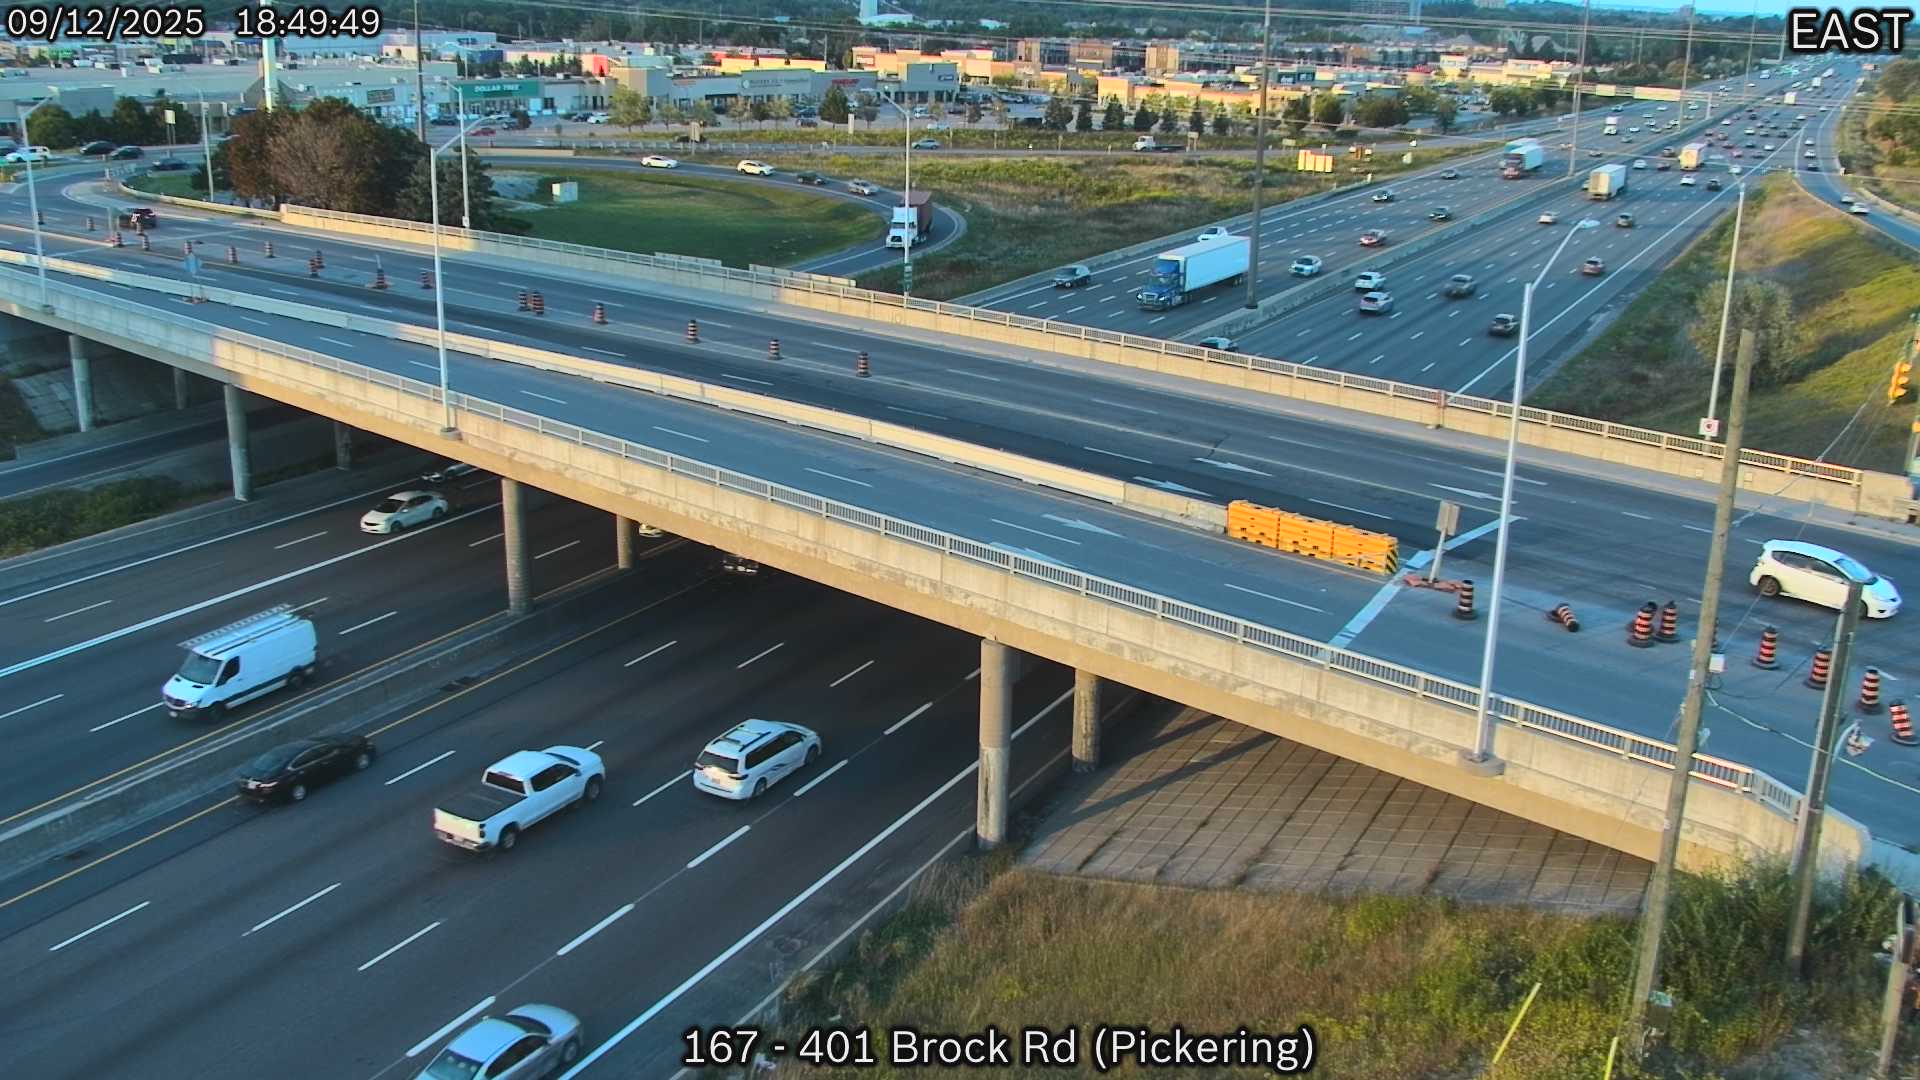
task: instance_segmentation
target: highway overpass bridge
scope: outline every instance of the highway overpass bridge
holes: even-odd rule
[[[11,315],[192,371],[228,386],[238,495],[245,487],[243,391],[489,468],[501,475],[510,602],[526,604],[521,485],[529,484],[613,513],[625,538],[634,519],[656,522],[682,534],[981,637],[979,837],[989,845],[1003,839],[1009,735],[1007,692],[1020,652],[1043,656],[1080,672],[1074,727],[1080,758],[1096,758],[1098,682],[1116,680],[1646,858],[1656,851],[1673,748],[1661,741],[1510,697],[1496,698],[1498,776],[1462,767],[1459,750],[1473,744],[1474,687],[1422,671],[1225,612],[1214,579],[1261,580],[1277,558],[1172,520],[1204,517],[1191,499],[1135,485],[1103,486],[1013,460],[982,465],[1002,478],[932,462],[970,460],[964,448],[913,445],[911,428],[886,431],[754,393],[476,341],[464,347],[497,363],[465,367],[445,397],[418,355],[367,364],[217,324],[214,312],[243,309],[330,321],[345,333],[370,332],[382,320],[309,310],[248,293],[60,262],[44,288],[19,268],[0,272],[0,307]],[[1494,403],[1451,400],[1395,384],[1260,367],[1245,359],[1139,339],[1113,342],[935,304],[909,303],[800,277],[459,233],[448,241],[491,268],[593,280],[610,274],[655,289],[725,290],[744,302],[801,304],[890,322],[1213,378],[1477,431],[1501,421]],[[1688,865],[1788,850],[1800,797],[1768,774],[1725,759],[1701,757],[1682,850]],[[1683,475],[1708,476],[1718,467],[1713,448],[1666,436],[1650,441],[1542,413],[1530,436]],[[1863,509],[1894,501],[1870,475],[1765,455],[1746,459],[1755,479],[1784,474],[1818,479],[1831,501]],[[404,244],[421,238],[418,226],[287,208],[286,224]],[[1073,564],[990,537],[1011,518],[1075,536]],[[1872,843],[1864,827],[1836,815],[1827,851],[1852,861]],[[1334,574],[1327,585],[1337,606],[1363,607],[1379,583]],[[155,308],[154,300],[191,295],[206,306]],[[389,339],[420,342],[420,330],[389,325]],[[780,428],[739,414],[781,418]]]

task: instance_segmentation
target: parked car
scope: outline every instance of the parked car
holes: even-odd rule
[[[153,172],[184,171],[190,167],[188,162],[171,159],[155,162],[150,168]]]
[[[1749,576],[1750,584],[1766,597],[1787,596],[1837,610],[1844,605],[1850,581],[1861,583],[1862,615],[1872,619],[1888,618],[1897,613],[1902,600],[1894,584],[1839,550],[1801,541],[1773,540],[1766,542]]]
[[[1223,336],[1210,336],[1201,339],[1195,343],[1202,347],[1222,351],[1235,352],[1239,351],[1239,345],[1236,339]]]
[[[879,188],[871,182],[856,179],[848,182],[847,187],[848,191],[854,194],[865,196],[871,196],[877,194]]]
[[[454,461],[423,475],[420,480],[430,485],[441,486],[475,475],[480,472],[477,466],[462,462]]]
[[[577,111],[567,115],[566,120],[570,122],[590,122],[593,114],[589,112]]]
[[[284,604],[183,642],[187,655],[180,668],[163,686],[160,694],[170,716],[224,716],[226,711],[284,687],[298,687],[316,671],[317,637],[312,622]]]
[[[1359,240],[1361,246],[1373,247],[1382,246],[1386,243],[1387,235],[1383,230],[1367,230],[1360,235]]]
[[[736,164],[736,171],[742,174],[765,176],[772,176],[775,171],[774,167],[766,163],[750,159],[743,159]]]
[[[498,134],[497,129],[490,126],[482,126],[472,130],[470,134],[475,137],[490,137]]]
[[[601,112],[597,112],[589,115],[586,120],[587,123],[595,125],[602,125],[611,123],[611,117],[609,113]]]
[[[8,164],[35,163],[41,163],[49,161],[51,157],[51,151],[46,146],[29,146],[16,149],[6,154],[3,160]]]
[[[1450,277],[1444,288],[1445,296],[1452,298],[1463,298],[1473,296],[1477,288],[1475,280],[1471,275],[1463,274],[1456,274]]]
[[[1604,261],[1597,257],[1592,257],[1585,260],[1581,267],[1581,273],[1588,276],[1599,276],[1605,272]]]
[[[448,502],[443,496],[429,492],[410,490],[394,493],[364,514],[360,521],[361,531],[374,534],[389,534],[399,532],[415,525],[427,523],[445,516],[449,510]]]
[[[1503,337],[1512,336],[1517,333],[1519,326],[1519,321],[1516,315],[1508,313],[1501,313],[1494,316],[1489,326],[1488,331],[1490,335]]]
[[[939,140],[930,138],[923,138],[914,141],[911,145],[913,149],[930,150],[935,150],[940,149],[942,145]]]
[[[115,144],[109,141],[101,140],[94,140],[83,145],[78,152],[86,156],[102,156],[110,154],[117,148]]]
[[[605,766],[600,756],[584,748],[562,745],[539,750],[518,750],[485,769],[479,786],[433,809],[433,832],[445,843],[471,851],[492,850],[507,851],[516,846],[520,832],[576,803],[591,803],[598,798],[605,781]]]
[[[116,216],[120,228],[146,230],[155,228],[158,223],[157,215],[151,208],[137,207],[122,211]]]
[[[821,751],[821,738],[813,731],[795,724],[750,718],[706,745],[694,763],[691,779],[696,790],[738,801],[762,795],[771,786],[815,760]]]
[[[794,175],[793,179],[798,183],[816,186],[823,186],[826,181],[824,177],[817,173],[811,172],[802,172]]]
[[[1294,276],[1308,277],[1315,276],[1320,273],[1323,263],[1319,257],[1310,255],[1296,258],[1290,266],[1290,273]]]
[[[1062,268],[1056,272],[1051,282],[1055,288],[1076,288],[1090,283],[1092,279],[1090,268],[1083,264],[1074,264]]]
[[[1361,272],[1354,280],[1353,287],[1356,291],[1364,292],[1377,290],[1383,288],[1385,280],[1385,276],[1382,272],[1372,271]]]
[[[574,1014],[550,1005],[524,1004],[500,1017],[485,1017],[464,1030],[417,1075],[416,1080],[530,1080],[535,1077],[558,1076],[577,1063],[582,1047],[582,1023]]]
[[[680,166],[678,160],[664,155],[648,154],[641,159],[642,167],[665,169],[676,169]]]
[[[302,802],[311,789],[349,774],[367,769],[374,762],[375,750],[370,740],[360,734],[304,738],[277,747],[258,756],[236,773],[238,794],[250,800]]]
[[[459,126],[460,122],[457,118],[450,116],[434,116],[429,119],[430,126],[451,127]]]
[[[1363,314],[1382,314],[1390,312],[1392,308],[1392,298],[1389,293],[1382,291],[1374,291],[1363,294],[1359,303],[1359,311]]]
[[[131,160],[140,158],[144,156],[144,151],[142,147],[131,145],[126,145],[114,150],[108,156],[109,160]]]

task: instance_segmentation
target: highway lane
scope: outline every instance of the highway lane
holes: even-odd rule
[[[223,722],[167,717],[158,690],[182,661],[177,642],[280,603],[293,604],[313,617],[319,636],[319,684],[327,684],[499,610],[505,605],[496,482],[482,478],[473,489],[450,492],[458,509],[446,522],[389,538],[361,534],[356,520],[372,501],[338,506],[212,545],[198,547],[119,573],[1,599],[6,615],[0,654],[0,730],[20,751],[0,771],[7,791],[0,808],[2,818],[235,723],[246,724],[283,709],[298,696],[282,691],[239,709]],[[549,590],[612,564],[612,532],[608,515],[556,499],[528,516],[534,589]]]
[[[1858,84],[1853,77],[1847,77],[1845,94],[1815,100],[1816,104],[1834,106],[1819,116],[1811,131],[1821,169],[1810,172],[1802,169],[1799,179],[1804,189],[1821,201],[1839,210],[1851,210],[1851,205],[1841,201],[1843,196],[1856,196],[1856,190],[1851,179],[1843,175],[1836,151],[1837,130],[1843,121],[1843,110],[1850,105],[1864,104],[1865,100],[1856,95]],[[1920,224],[1909,218],[1888,212],[1878,204],[1869,204],[1870,213],[1856,217],[1860,223],[1916,250],[1920,250]]]
[[[1477,676],[1479,627],[1443,620],[1447,597],[1385,588],[1373,579],[1276,556],[1080,502],[888,454],[635,394],[587,388],[565,377],[457,356],[452,384],[465,390],[862,505],[884,507],[932,526],[1095,573],[1471,682]],[[1037,367],[1024,373],[1022,394],[1056,381],[1063,399],[1059,410],[970,404],[973,411],[938,414],[962,423],[1000,411],[999,422],[1052,432],[1049,459],[1170,484],[1172,474],[1194,480],[1185,486],[1219,499],[1277,490],[1287,506],[1406,536],[1408,555],[1426,542],[1435,499],[1454,498],[1468,505],[1467,538],[1447,555],[1447,576],[1485,579],[1492,546],[1487,525],[1497,498],[1497,460],[1278,418],[1275,414],[1114,384],[1097,401],[1115,403],[1096,442],[1062,418],[1087,413],[1087,380]],[[1524,627],[1511,633],[1497,684],[1502,690],[1655,736],[1667,734],[1668,712],[1647,702],[1677,700],[1685,675],[1624,646],[1624,634],[1540,634],[1547,606],[1567,600],[1592,627],[1622,626],[1644,600],[1679,600],[1692,611],[1705,551],[1683,542],[1709,525],[1705,504],[1606,481],[1529,467],[1519,503],[1509,600]],[[1920,580],[1920,553],[1898,539],[1751,515],[1738,532],[1743,552],[1764,539],[1793,535],[1846,548],[1896,579]],[[1771,731],[1722,725],[1716,749],[1740,761],[1769,754],[1791,778],[1794,746]],[[1859,656],[1897,674],[1915,635],[1899,620],[1863,628]],[[360,361],[411,374],[425,349],[349,335],[340,339]],[[1788,695],[1761,698],[1748,713],[1779,732],[1806,713],[1806,703]],[[1894,835],[1913,833],[1907,817],[1890,810],[1882,818],[1849,793],[1844,807]],[[793,397],[800,361],[760,362],[771,392]],[[988,385],[1022,372],[1018,365],[993,363],[970,373]],[[815,370],[814,375],[868,393],[877,381]],[[1751,603],[1738,556],[1728,600]],[[1727,635],[1736,654],[1748,650],[1757,625]],[[1759,619],[1787,620],[1794,605],[1769,603]],[[1817,637],[1820,616],[1810,611],[1793,632]],[[275,334],[297,341],[317,328],[302,325]],[[1839,789],[1857,781],[1878,796],[1877,780],[1849,775]],[[233,315],[209,304],[196,312],[215,320]]]
[[[1548,148],[1547,159],[1537,175],[1509,182],[1497,176],[1498,146],[1386,183],[1398,196],[1393,203],[1373,204],[1371,189],[1301,207],[1282,204],[1262,212],[1260,295],[1264,298],[1301,284],[1286,272],[1294,258],[1312,254],[1325,260],[1325,275],[1358,273],[1367,259],[1356,241],[1364,229],[1386,229],[1393,243],[1405,244],[1432,231],[1446,228],[1535,190],[1536,185],[1567,175],[1571,155],[1577,176],[1608,160],[1655,156],[1661,147],[1676,144],[1675,133],[1651,130],[1643,115],[1651,113],[1660,124],[1677,117],[1688,123],[1708,110],[1690,112],[1676,102],[1625,106],[1617,139],[1604,138],[1605,112],[1583,113],[1576,140],[1571,124],[1557,122],[1535,133]],[[1055,290],[1045,283],[986,292],[978,300],[986,306],[1037,318],[1052,318],[1114,331],[1175,338],[1229,312],[1244,299],[1244,290],[1229,286],[1211,288],[1190,304],[1164,312],[1142,311],[1130,298],[1156,257],[1150,253],[1102,269],[1093,284],[1073,290]],[[1452,224],[1431,223],[1427,216],[1438,205],[1452,212]],[[1728,104],[1715,100],[1713,115],[1725,115]],[[1439,179],[1450,168],[1460,173],[1457,180]],[[1594,148],[1604,151],[1600,159],[1589,155]],[[1168,237],[1168,247],[1186,238]]]
[[[224,419],[210,419],[135,438],[76,449],[42,458],[10,461],[0,465],[0,499],[16,498],[58,487],[69,486],[109,474],[122,472],[147,461],[181,450],[225,440]],[[253,430],[257,432],[300,417],[299,410],[276,405],[252,411],[248,417]]]
[[[444,1038],[434,1034],[478,1001],[548,1000],[583,1014],[591,1045],[678,983],[973,760],[977,650],[970,638],[788,578],[735,588],[679,574],[613,609],[632,615],[618,625],[380,736],[378,765],[292,808],[216,808],[233,823],[218,836],[17,929],[0,947],[11,1007],[32,1015],[8,1053],[18,1067],[45,1077],[159,1070],[215,1078],[260,1072],[317,1077],[411,1075]],[[509,856],[471,858],[432,839],[427,809],[470,785],[486,763],[511,750],[563,742],[595,746],[608,762],[609,784],[599,803],[542,824]],[[824,757],[756,803],[731,804],[693,792],[684,770],[704,742],[748,715],[794,720],[822,732]],[[1064,741],[1064,711],[1018,744],[1014,761],[1023,778]],[[1043,670],[1017,688],[1021,721],[1063,698],[1065,673]],[[680,1029],[660,1027],[631,1041],[631,1048],[671,1049]],[[75,1039],[74,1017],[106,1015],[117,1022]],[[949,810],[971,802],[971,785],[955,785],[943,798]],[[105,919],[139,907],[124,919],[69,941]]]

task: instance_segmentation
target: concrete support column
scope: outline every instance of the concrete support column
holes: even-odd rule
[[[90,359],[85,350],[85,340],[79,336],[69,334],[68,341],[76,413],[79,431],[86,432],[93,430],[93,399],[90,364]]]
[[[617,567],[623,570],[633,569],[635,563],[636,534],[634,520],[615,514],[614,521],[616,536]]]
[[[980,718],[976,832],[977,846],[982,850],[991,850],[1004,843],[1006,836],[1009,783],[1012,693],[1017,653],[999,642],[982,638],[979,681],[980,693]]]
[[[353,427],[340,421],[333,421],[333,432],[335,467],[341,470],[348,470],[352,467],[353,453]]]
[[[501,481],[501,500],[506,577],[509,611],[514,615],[525,614],[530,609],[529,581],[530,565],[524,542],[525,517],[522,486],[519,482],[503,477]]]
[[[176,367],[172,369],[173,392],[176,410],[184,410],[188,405],[188,381],[189,373],[184,369]]]
[[[245,407],[246,393],[231,384],[224,384],[223,391],[234,499],[247,502],[251,496],[251,482],[248,422]]]
[[[1092,772],[1098,767],[1100,755],[1101,716],[1100,703],[1102,680],[1096,675],[1085,670],[1076,669],[1075,675],[1073,709],[1072,746],[1073,771],[1077,773]]]

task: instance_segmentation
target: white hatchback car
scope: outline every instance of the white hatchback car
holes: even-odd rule
[[[773,175],[775,171],[771,165],[750,159],[742,159],[736,166],[736,170],[743,174],[767,176]]]
[[[1825,546],[1797,541],[1775,540],[1766,542],[1750,575],[1750,583],[1764,596],[1789,596],[1837,610],[1844,604],[1850,580],[1861,582],[1863,614],[1870,619],[1889,618],[1898,612],[1902,600],[1894,584],[1843,553]]]
[[[1302,256],[1294,260],[1290,268],[1290,273],[1294,276],[1309,277],[1317,275],[1322,270],[1322,260],[1315,256]]]
[[[445,516],[449,511],[448,501],[439,494],[414,490],[396,492],[364,514],[360,521],[361,531],[374,534],[387,534],[401,531],[414,525],[427,523]]]
[[[650,155],[643,156],[640,163],[647,168],[676,169],[680,166],[677,159],[661,155]]]
[[[1353,288],[1357,291],[1366,292],[1382,289],[1386,280],[1383,273],[1374,271],[1367,271],[1358,275],[1353,282]]]
[[[798,725],[750,718],[708,744],[693,765],[692,779],[695,789],[737,801],[762,795],[770,786],[815,760],[821,752],[821,740],[817,733]]]

